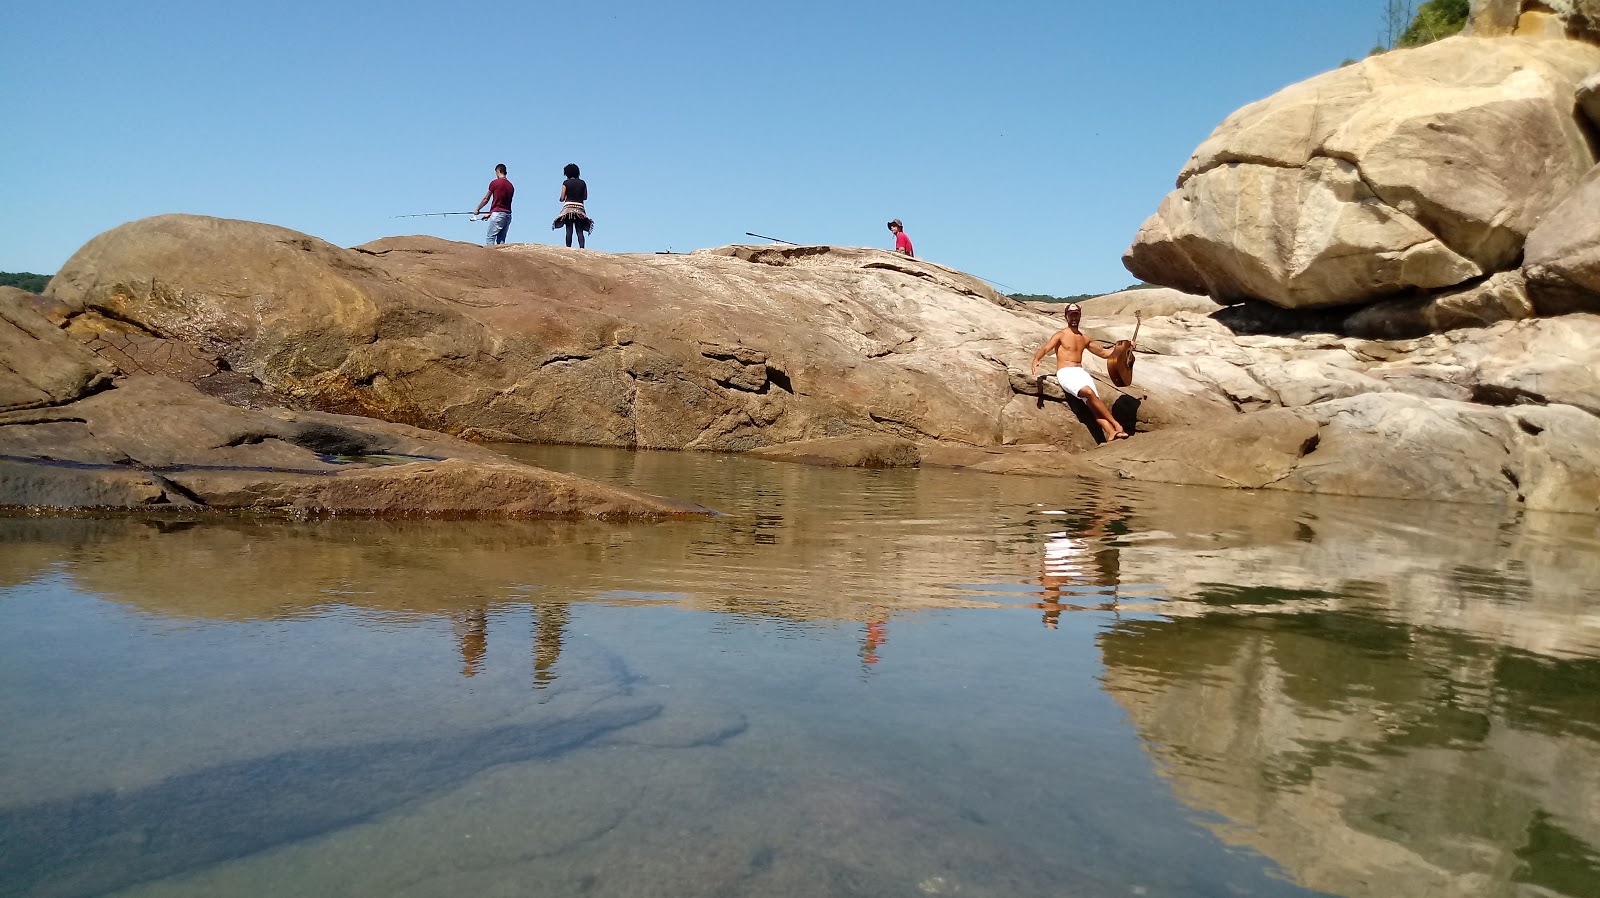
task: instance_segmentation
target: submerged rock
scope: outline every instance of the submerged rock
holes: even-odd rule
[[[823,438],[760,448],[749,452],[753,456],[771,460],[790,461],[827,466],[873,468],[915,467],[921,463],[921,452],[915,443],[894,437],[878,435]]]

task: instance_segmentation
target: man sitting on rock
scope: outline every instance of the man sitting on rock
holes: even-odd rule
[[[1083,401],[1095,416],[1107,440],[1125,439],[1130,436],[1117,422],[1109,409],[1099,397],[1093,380],[1082,364],[1082,356],[1085,349],[1097,356],[1108,360],[1112,351],[1102,347],[1079,330],[1082,309],[1074,302],[1068,305],[1063,313],[1068,327],[1055,333],[1036,354],[1032,363],[1031,373],[1041,381],[1041,391],[1043,377],[1038,376],[1037,369],[1041,360],[1052,350],[1056,351],[1057,369],[1054,375],[1064,392]]]

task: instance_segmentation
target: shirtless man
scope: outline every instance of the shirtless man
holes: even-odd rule
[[[1057,369],[1055,377],[1064,390],[1084,402],[1096,417],[1108,440],[1129,438],[1129,434],[1117,423],[1110,410],[1099,397],[1093,379],[1081,364],[1085,349],[1103,359],[1111,357],[1111,350],[1103,348],[1080,331],[1081,308],[1074,302],[1068,305],[1063,313],[1068,327],[1056,332],[1034,357],[1031,372],[1037,378],[1039,362],[1052,350],[1056,351]]]

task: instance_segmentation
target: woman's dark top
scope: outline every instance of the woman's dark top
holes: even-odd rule
[[[563,183],[565,201],[582,203],[587,201],[587,184],[582,178],[568,178]]]

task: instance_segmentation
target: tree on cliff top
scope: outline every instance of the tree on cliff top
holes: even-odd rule
[[[1391,46],[1408,47],[1420,46],[1458,34],[1465,26],[1470,16],[1471,0],[1429,0],[1419,7],[1409,25],[1398,37],[1398,43],[1391,42]],[[1396,0],[1391,0],[1389,5],[1393,6]]]

